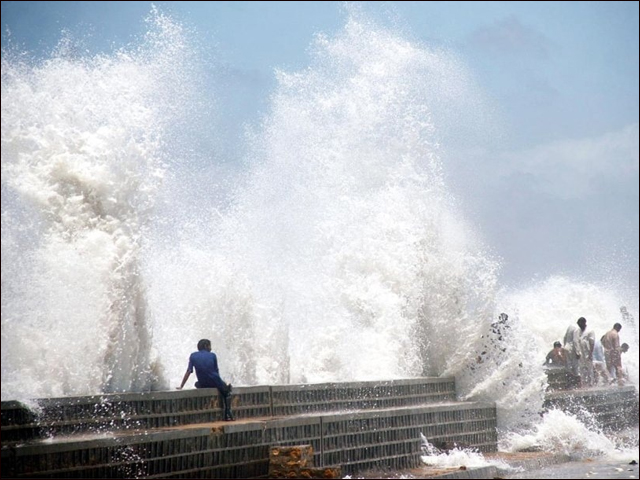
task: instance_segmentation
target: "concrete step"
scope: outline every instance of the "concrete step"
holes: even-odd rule
[[[314,449],[314,463],[317,467],[340,465],[344,475],[372,468],[414,468],[420,464],[421,447],[420,432],[430,440],[453,442],[486,451],[495,451],[497,444],[495,405],[471,402],[449,403],[332,413],[313,413],[292,417],[249,418],[233,422],[219,422],[146,430],[117,430],[109,433],[62,436],[2,448],[2,477],[97,478],[147,477],[170,478],[253,478],[267,476],[270,446],[310,444]]]
[[[456,444],[490,453],[497,450],[496,413],[495,404],[454,401],[454,379],[424,379],[302,385],[243,387],[234,388],[233,403],[238,422],[221,422],[219,396],[215,389],[107,395],[39,400],[41,414],[37,416],[17,402],[2,402],[2,477],[97,478],[145,477],[150,478],[259,478],[267,475],[270,446],[312,444],[317,467],[340,465],[344,474],[352,474],[375,468],[399,470],[419,466],[421,452],[420,432],[433,444]],[[545,406],[580,413],[585,410],[602,425],[614,428],[638,419],[638,394],[634,387],[611,387],[606,388],[548,392]]]
[[[40,413],[35,415],[19,402],[2,402],[2,423],[1,430],[3,442],[12,442],[74,433],[111,431],[115,429],[150,429],[222,420],[221,400],[216,389],[196,389],[179,391],[135,393],[77,397],[53,398],[38,400]],[[387,381],[334,383],[276,386],[234,387],[232,402],[233,412],[237,419],[347,410],[365,410],[426,404],[455,400],[455,382],[453,378],[419,378]]]
[[[611,386],[607,387],[595,387],[580,389],[548,392],[545,397],[544,408],[548,409],[555,408],[575,415],[587,424],[595,423],[597,427],[606,430],[619,430],[631,426],[637,426],[639,419],[639,409],[638,392],[634,386]]]
[[[18,441],[69,434],[88,432],[97,433],[116,430],[149,429],[222,420],[221,400],[216,389],[198,389],[194,390],[116,394],[108,394],[97,396],[50,398],[38,400],[39,414],[29,416],[19,410],[27,407],[11,402],[6,407],[2,401],[3,421],[1,431],[3,442]],[[234,389],[233,403],[238,415],[242,417],[262,417],[271,415],[270,387],[245,387]]]

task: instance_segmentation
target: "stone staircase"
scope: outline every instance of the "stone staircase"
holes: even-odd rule
[[[611,386],[609,387],[594,387],[582,389],[548,392],[545,397],[544,408],[548,410],[554,408],[575,415],[587,425],[594,425],[605,431],[614,431],[629,427],[637,426],[639,421],[639,399],[638,392],[634,386]]]
[[[37,416],[18,402],[2,402],[2,478],[264,478],[268,476],[270,447],[307,444],[313,446],[315,466],[341,466],[343,474],[352,474],[372,468],[404,469],[420,465],[421,445],[420,432],[432,443],[454,443],[486,452],[497,451],[496,405],[476,402],[456,402],[454,378],[419,378],[405,380],[272,386],[234,387],[233,406],[236,422],[222,422],[219,395],[215,389],[117,394],[39,400]]]

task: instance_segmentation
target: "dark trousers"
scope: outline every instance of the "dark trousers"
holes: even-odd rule
[[[198,381],[194,384],[196,388],[214,388],[218,389],[221,393],[225,393],[228,389],[228,385],[223,381],[219,375],[214,375],[212,385],[208,381],[205,385]]]
[[[216,388],[220,394],[221,402],[224,413],[223,419],[226,421],[233,421],[234,417],[231,411],[231,404],[230,399],[231,389],[231,385],[227,384],[217,375],[215,375],[214,378],[215,385],[203,385],[199,382],[195,383],[196,388]]]

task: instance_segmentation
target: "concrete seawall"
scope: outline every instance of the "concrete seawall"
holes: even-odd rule
[[[233,406],[237,422],[221,422],[218,392],[212,389],[49,399],[39,401],[41,412],[36,417],[16,402],[2,402],[2,477],[72,477],[79,478],[174,477],[241,478],[266,477],[268,470],[269,446],[308,444],[314,447],[314,463],[318,466],[340,465],[344,474],[375,468],[403,469],[419,466],[421,450],[420,432],[434,442],[453,442],[495,452],[497,443],[495,406],[489,403],[456,402],[454,378],[421,378],[407,380],[277,386],[240,387],[234,389]]]
[[[233,406],[237,422],[222,422],[218,392],[214,389],[119,394],[39,400],[39,414],[31,412],[18,402],[2,402],[2,478],[83,478],[263,478],[268,475],[269,446],[307,444],[314,448],[314,464],[319,467],[341,466],[343,474],[352,474],[373,468],[404,469],[420,466],[421,432],[433,444],[456,444],[488,452],[497,451],[496,412],[494,403],[456,402],[454,378],[420,378],[404,380],[303,385],[234,387]],[[548,397],[548,407],[579,404],[626,412],[634,406],[637,419],[637,394],[633,388],[592,392],[555,392]],[[630,414],[613,417],[602,414],[610,427],[627,422]]]
[[[595,387],[583,389],[569,390],[548,392],[545,397],[544,409],[555,408],[574,415],[581,419],[586,425],[594,425],[604,430],[615,430],[629,426],[638,425],[639,417],[638,391],[632,386]]]

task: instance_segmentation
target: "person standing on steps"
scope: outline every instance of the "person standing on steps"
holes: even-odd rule
[[[211,351],[211,342],[207,339],[201,339],[197,344],[198,351],[191,354],[189,358],[189,363],[181,384],[178,390],[182,389],[195,368],[196,376],[198,380],[195,384],[195,388],[216,388],[219,392],[221,397],[224,410],[224,421],[231,421],[235,420],[231,411],[230,398],[232,390],[232,385],[224,382],[220,376],[216,354]]]
[[[568,352],[567,368],[571,377],[571,386],[582,388],[584,379],[582,379],[580,375],[580,366],[582,354],[581,342],[581,338],[586,328],[587,322],[584,317],[580,317],[575,324],[569,326],[564,337],[564,347]]]
[[[601,341],[604,351],[606,367],[611,376],[618,379],[618,384],[623,385],[624,384],[621,360],[621,349],[619,333],[622,328],[621,323],[615,323],[612,329],[601,338]]]
[[[595,378],[594,374],[593,357],[593,353],[595,346],[595,332],[591,329],[585,328],[580,339],[581,356],[579,364],[580,375],[583,386],[593,386]]]
[[[593,355],[594,379],[594,386],[601,384],[607,386],[610,382],[610,376],[606,367],[605,361],[604,350],[600,339],[596,339],[594,346]]]

